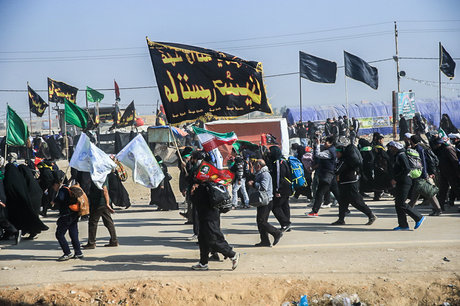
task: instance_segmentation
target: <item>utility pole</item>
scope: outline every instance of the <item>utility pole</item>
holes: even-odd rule
[[[396,140],[397,130],[398,110],[398,95],[400,91],[400,71],[399,62],[398,41],[398,35],[397,24],[395,20],[394,22],[395,43],[396,55],[392,58],[394,59],[396,63],[397,79],[397,93],[393,93],[392,97],[393,107],[393,136]]]

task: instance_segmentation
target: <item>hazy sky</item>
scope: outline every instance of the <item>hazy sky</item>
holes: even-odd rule
[[[26,89],[27,80],[35,90],[47,89],[47,76],[82,89],[87,85],[93,88],[113,88],[114,78],[121,88],[156,85],[145,39],[146,35],[153,41],[184,43],[226,52],[248,60],[256,60],[263,63],[269,100],[273,107],[297,106],[299,102],[299,75],[267,77],[278,74],[298,72],[298,50],[343,64],[343,49],[368,61],[391,58],[395,53],[394,30],[393,21],[398,21],[400,56],[436,58],[438,54],[438,44],[440,40],[453,58],[460,58],[460,0],[444,1],[248,1],[80,1],[0,0],[0,89]],[[393,60],[371,64],[379,69],[379,90],[374,90],[362,83],[348,80],[349,102],[391,100],[391,91],[396,89],[396,66]],[[345,103],[344,70],[339,68],[336,85],[324,85],[302,80],[303,105]],[[127,106],[134,98],[139,114],[152,114],[160,94],[156,88],[121,90],[122,106]],[[401,67],[411,79],[438,81],[437,60],[401,60]],[[0,92],[0,116],[4,117],[6,101],[22,115],[28,117],[27,92]],[[436,84],[420,84],[412,80],[402,79],[401,90],[415,90],[417,99],[437,99],[438,91]],[[460,98],[460,69],[456,68],[457,77],[442,92],[448,98]],[[109,105],[114,102],[114,91],[102,91],[106,96],[102,104]],[[77,101],[80,106],[85,104],[84,92],[78,92]],[[47,92],[38,93],[47,101]],[[443,76],[444,83],[450,81]]]

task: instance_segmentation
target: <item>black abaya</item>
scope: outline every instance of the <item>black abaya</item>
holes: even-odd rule
[[[178,210],[178,205],[173,191],[170,182],[171,179],[168,173],[167,168],[162,162],[160,165],[162,168],[165,178],[157,188],[151,189],[151,198],[150,205],[157,205],[159,210]]]
[[[18,168],[19,172],[21,173],[24,178],[30,199],[32,207],[35,213],[39,214],[42,203],[42,201],[43,191],[38,182],[34,177],[30,168],[29,168],[25,165],[19,165]]]
[[[131,206],[129,195],[127,191],[123,185],[121,180],[116,173],[112,172],[108,175],[109,192],[109,196],[112,202],[115,206],[123,207],[127,208]]]
[[[10,163],[8,163],[5,168],[5,173],[4,184],[6,196],[6,204],[8,211],[8,217],[10,222],[18,229],[23,231],[23,233],[37,234],[49,228],[39,219],[39,218],[37,213],[33,210],[25,179],[24,178],[19,171],[17,167]]]

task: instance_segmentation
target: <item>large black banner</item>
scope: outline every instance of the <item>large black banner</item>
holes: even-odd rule
[[[300,76],[314,82],[325,83],[335,83],[336,79],[337,67],[337,63],[333,62],[299,51]]]
[[[66,99],[70,102],[75,104],[76,102],[76,98],[78,90],[78,88],[73,87],[65,83],[53,80],[49,78],[48,79],[48,101],[51,102],[60,103],[64,103],[64,99]]]
[[[39,117],[42,117],[43,114],[48,106],[48,105],[29,85],[28,87],[29,107],[31,112],[35,114]]]
[[[456,65],[455,61],[452,58],[449,54],[439,42],[440,52],[440,69],[445,75],[451,79],[454,78],[454,73]]]
[[[233,117],[243,115],[253,111],[260,111],[271,114],[271,108],[267,98],[263,78],[263,70],[261,62],[246,61],[228,54],[207,49],[180,44],[152,42],[147,39],[149,49],[158,87],[168,122],[174,124],[192,120],[204,116],[225,117]]]
[[[378,69],[370,65],[366,62],[360,58],[345,51],[344,52],[345,75],[351,78],[364,83],[374,89],[378,89]]]

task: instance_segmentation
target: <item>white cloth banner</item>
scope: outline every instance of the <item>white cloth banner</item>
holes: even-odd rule
[[[126,145],[116,156],[117,159],[131,169],[132,169],[132,176],[134,181],[148,188],[157,188],[164,178],[164,175],[161,168],[152,153],[143,137],[139,134]]]
[[[116,168],[116,165],[108,155],[91,142],[88,136],[84,133],[82,133],[76,146],[69,164],[71,167],[84,172],[90,172],[92,181],[101,190],[107,176],[112,170]]]

